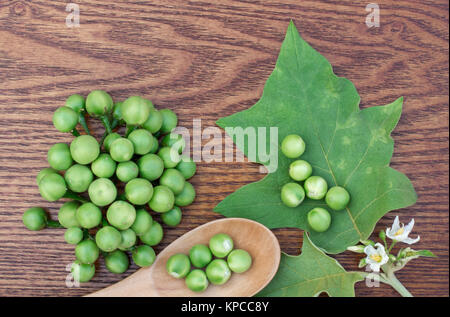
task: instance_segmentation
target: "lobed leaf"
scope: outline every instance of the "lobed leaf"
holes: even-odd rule
[[[330,186],[340,185],[346,188],[352,197],[346,210],[332,212],[332,224],[329,230],[323,233],[311,232],[311,240],[319,247],[330,253],[340,253],[356,243],[369,237],[379,219],[389,211],[409,206],[415,203],[417,198],[411,182],[404,174],[389,167],[394,148],[394,142],[390,135],[401,117],[403,97],[387,105],[372,107],[361,110],[359,106],[360,98],[354,86],[349,80],[335,75],[329,62],[300,37],[295,26],[291,21],[274,70],[266,82],[261,99],[251,108],[218,120],[217,124],[223,128],[255,128],[258,138],[258,127],[278,127],[278,169],[260,181],[246,185],[227,197],[215,207],[215,211],[227,217],[241,217],[256,220],[270,228],[293,227],[309,231],[306,219],[307,212],[315,206],[326,207],[323,201],[314,201],[307,199],[297,208],[287,208],[280,200],[280,188],[289,181],[288,167],[293,160],[285,157],[279,149],[282,139],[289,134],[300,134],[306,143],[306,151],[301,158],[310,162],[314,169],[313,174],[324,177]],[[249,142],[237,142],[236,146],[248,156]],[[270,137],[266,139],[265,148],[270,149]],[[254,162],[269,164],[255,157]],[[230,135],[235,143],[237,135]],[[256,143],[256,154],[260,150]]]
[[[302,249],[302,253],[298,256],[292,256],[282,253],[280,267],[272,282],[256,296],[267,297],[308,297],[317,296],[325,292],[330,296],[351,297],[355,297],[354,286],[355,283],[364,279],[364,273],[354,272],[346,272],[342,266],[334,259],[328,256],[315,246],[314,246],[307,234],[305,234]]]

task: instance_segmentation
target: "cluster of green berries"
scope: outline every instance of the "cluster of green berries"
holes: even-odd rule
[[[252,265],[252,258],[247,251],[240,249],[234,249],[234,243],[232,239],[228,234],[220,233],[213,236],[209,242],[209,246],[202,244],[194,245],[190,250],[188,255],[180,253],[171,256],[166,263],[167,272],[173,277],[179,279],[185,278],[185,283],[188,288],[195,292],[201,292],[205,291],[210,283],[217,285],[225,284],[230,278],[232,272],[237,273],[242,273],[247,271]]]
[[[29,230],[38,230],[48,227],[67,227],[64,235],[66,242],[76,245],[75,250],[76,260],[72,267],[74,278],[81,282],[88,282],[95,273],[95,264],[100,254],[104,256],[107,270],[119,274],[125,272],[130,265],[126,250],[131,252],[134,263],[141,267],[151,266],[156,256],[153,248],[163,239],[163,229],[160,223],[154,220],[150,211],[155,212],[166,226],[177,226],[181,221],[182,213],[180,207],[187,206],[195,200],[195,188],[187,181],[196,173],[196,163],[181,154],[186,144],[182,136],[173,132],[178,122],[177,116],[169,109],[157,110],[150,101],[141,97],[133,96],[122,102],[113,103],[111,96],[104,91],[94,90],[85,99],[79,95],[73,95],[68,98],[65,106],[58,108],[53,115],[54,126],[61,132],[71,132],[75,137],[71,144],[57,143],[49,149],[47,157],[50,166],[40,171],[36,179],[41,196],[51,202],[64,198],[70,198],[60,208],[57,221],[50,220],[44,209],[39,207],[30,208],[23,214],[23,223]],[[90,134],[86,120],[88,116],[100,119],[106,129],[100,142]],[[86,134],[81,135],[77,130],[78,123],[82,126]],[[119,128],[126,125],[126,133],[121,136]]]
[[[312,200],[320,200],[325,199],[327,206],[333,210],[337,211],[345,209],[350,200],[350,196],[346,189],[340,186],[336,186],[329,188],[326,180],[322,177],[312,175],[313,169],[310,163],[304,160],[298,159],[305,151],[306,145],[303,139],[298,135],[291,134],[285,137],[282,142],[281,149],[286,158],[297,159],[289,165],[289,176],[295,182],[290,182],[284,185],[281,190],[281,199],[284,204],[289,207],[294,208],[300,205],[306,197]],[[326,208],[316,207],[308,212],[307,218],[310,228],[317,232],[324,232],[331,226],[331,216]]]

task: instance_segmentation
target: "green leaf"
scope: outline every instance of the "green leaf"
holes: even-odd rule
[[[335,75],[329,62],[300,37],[292,21],[289,26],[274,70],[266,83],[262,97],[253,107],[216,121],[233,139],[236,144],[237,138],[229,129],[240,127],[244,130],[254,128],[259,142],[267,132],[256,128],[261,127],[278,127],[278,168],[260,181],[240,188],[216,206],[215,211],[229,217],[241,217],[256,220],[270,228],[293,227],[308,230],[306,216],[309,210],[317,206],[325,207],[325,203],[306,199],[298,208],[285,207],[280,198],[281,187],[289,181],[288,168],[292,160],[285,157],[279,149],[282,139],[289,134],[297,134],[302,136],[306,143],[306,151],[301,158],[311,163],[315,174],[325,178],[330,187],[336,185],[344,186],[351,195],[351,202],[345,210],[332,213],[332,224],[329,230],[323,233],[311,232],[311,239],[316,245],[330,253],[338,253],[370,236],[378,220],[389,211],[415,204],[416,195],[412,184],[405,175],[388,166],[393,153],[394,144],[390,134],[400,118],[403,99],[399,98],[389,105],[359,109],[359,96],[353,84],[348,80]],[[259,153],[258,143],[251,145],[247,142],[237,142],[237,146],[246,156],[256,147],[255,153]],[[270,138],[266,138],[264,147],[270,149]],[[254,162],[265,163],[258,157],[254,157]],[[271,162],[265,162],[266,167]]]
[[[317,296],[324,292],[331,296],[348,297],[355,297],[354,288],[355,283],[364,279],[363,273],[355,272],[346,272],[342,266],[334,259],[328,256],[315,246],[310,240],[307,234],[305,234],[302,249],[302,253],[298,256],[292,256],[282,253],[279,270],[273,279],[266,288],[261,291],[257,296],[270,297],[308,297]]]
[[[420,250],[416,251],[417,253],[417,255],[425,257],[438,257],[435,254],[428,250]]]
[[[397,257],[397,261],[394,263],[393,270],[394,272],[402,269],[409,262],[413,260],[422,256],[423,257],[437,257],[431,251],[427,250],[416,250],[412,249],[409,247],[400,250]]]

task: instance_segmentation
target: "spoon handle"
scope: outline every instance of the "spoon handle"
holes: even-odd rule
[[[155,297],[159,296],[157,292],[152,278],[151,277],[151,266],[146,268],[142,268],[137,271],[133,274],[119,282],[100,290],[85,296],[89,297]]]

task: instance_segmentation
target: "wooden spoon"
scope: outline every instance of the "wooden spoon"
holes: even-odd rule
[[[93,293],[87,296],[136,297],[157,297],[161,296],[176,297],[210,296],[215,297],[240,297],[253,296],[265,287],[274,276],[278,268],[280,260],[280,248],[277,238],[268,228],[254,221],[240,218],[224,218],[207,223],[183,235],[166,247],[157,257],[152,266],[140,269],[125,279],[102,290]],[[234,273],[226,284],[219,286],[210,284],[206,291],[199,293],[195,293],[187,288],[183,279],[179,280],[172,277],[166,272],[166,263],[169,257],[177,253],[188,254],[190,248],[196,244],[208,244],[210,238],[217,233],[228,233],[234,241],[236,248],[244,249],[251,254],[253,261],[251,268],[246,272],[240,274]]]

